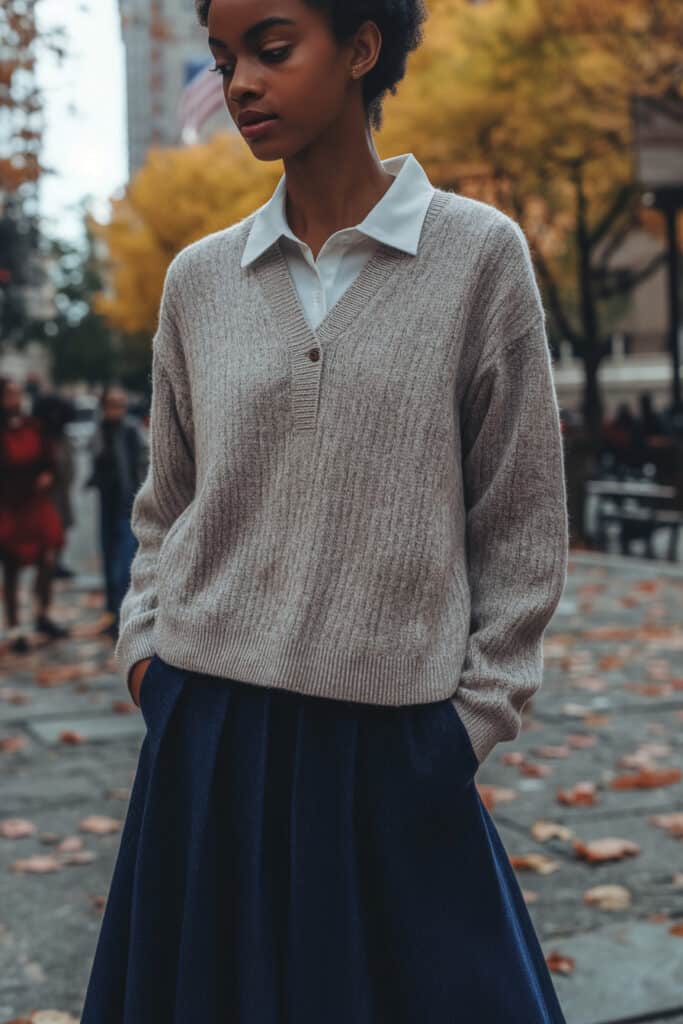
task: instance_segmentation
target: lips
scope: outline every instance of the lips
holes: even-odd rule
[[[265,121],[274,119],[276,115],[270,115],[259,112],[246,112],[238,117],[238,126],[241,128],[252,125],[261,123]]]
[[[271,126],[278,118],[274,116],[264,116],[250,124],[245,122],[239,127],[239,131],[244,138],[250,141],[254,141],[268,135],[272,130]]]

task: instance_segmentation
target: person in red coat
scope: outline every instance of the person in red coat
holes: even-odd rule
[[[4,607],[11,650],[22,653],[29,649],[28,641],[18,620],[18,584],[20,568],[35,565],[36,630],[53,637],[66,635],[69,631],[51,619],[48,614],[52,593],[52,583],[57,557],[64,544],[64,526],[51,494],[56,463],[52,442],[43,429],[40,420],[24,410],[24,390],[20,381],[4,377],[0,382],[0,558],[4,573]]]

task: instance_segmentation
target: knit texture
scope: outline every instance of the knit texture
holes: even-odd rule
[[[174,257],[167,271],[153,346],[149,469],[133,503],[132,528],[139,543],[122,607],[115,657],[128,683],[134,663],[157,652],[165,661],[194,671],[331,698],[399,706],[452,698],[481,764],[498,742],[518,736],[524,703],[543,685],[543,635],[567,582],[568,526],[560,417],[545,329],[545,315],[526,238],[518,224],[493,206],[438,188],[427,211],[416,256],[383,243],[314,331],[306,320],[279,243],[270,247],[247,269],[239,260],[254,215],[189,245]]]

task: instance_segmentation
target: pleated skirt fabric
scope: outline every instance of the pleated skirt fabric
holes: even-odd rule
[[[398,708],[334,700],[197,673],[171,665],[155,654],[143,679],[140,700],[146,728],[88,982],[81,1024],[433,1024],[566,1024],[517,879],[495,826],[473,782],[478,765],[467,732],[451,700]]]

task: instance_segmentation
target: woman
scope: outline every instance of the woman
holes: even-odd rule
[[[517,881],[473,778],[498,742],[518,736],[523,705],[542,683],[542,634],[559,601],[566,578],[568,534],[559,416],[540,300],[526,239],[516,223],[491,206],[433,187],[412,153],[379,161],[369,129],[380,127],[382,98],[403,77],[407,55],[421,40],[422,3],[378,0],[206,0],[198,5],[230,114],[257,160],[284,160],[285,173],[270,201],[238,223],[200,239],[175,256],[167,273],[153,348],[150,470],[135,499],[132,524],[140,543],[123,606],[116,657],[147,726],[81,1022],[229,1021],[251,1024],[409,1024],[460,1020],[482,1024],[561,1024],[564,1020]]]
[[[73,421],[75,415],[74,406],[68,399],[56,394],[45,394],[37,397],[33,405],[33,414],[40,420],[44,432],[52,444],[55,462],[52,498],[61,519],[65,535],[75,524],[75,518],[71,492],[75,482],[76,466],[72,441],[65,428],[67,424]],[[54,571],[54,578],[73,578],[76,574],[73,570],[57,562]]]
[[[24,410],[24,391],[19,381],[9,377],[0,380],[0,554],[4,575],[3,601],[10,649],[18,654],[29,651],[28,639],[19,621],[18,588],[20,569],[25,566],[35,566],[36,630],[52,637],[64,637],[69,631],[51,619],[48,613],[51,603],[54,568],[64,541],[64,527],[51,495],[56,465],[54,448],[39,419]]]

